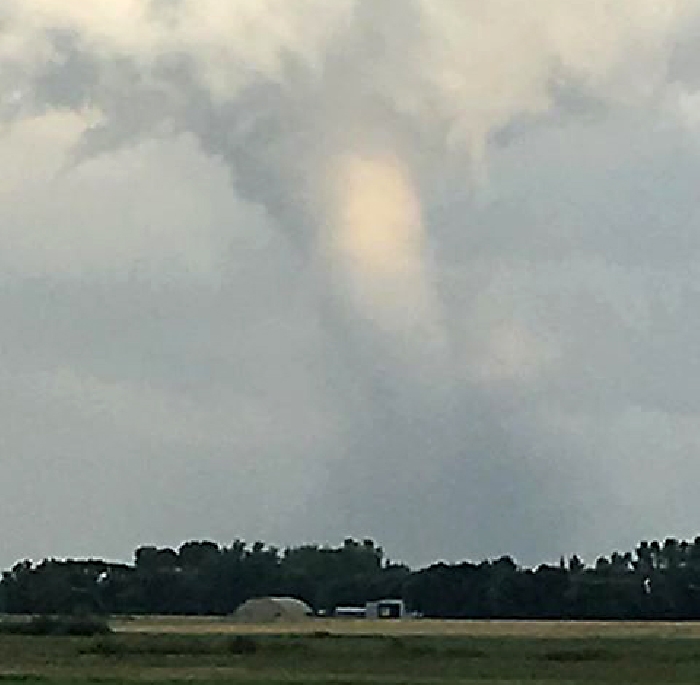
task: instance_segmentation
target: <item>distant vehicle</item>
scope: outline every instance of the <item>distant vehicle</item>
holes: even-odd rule
[[[354,606],[336,606],[332,615],[337,618],[366,618],[366,607]]]
[[[336,618],[397,619],[405,618],[407,614],[403,600],[399,599],[384,599],[375,601],[369,602],[364,606],[336,606],[331,615]]]

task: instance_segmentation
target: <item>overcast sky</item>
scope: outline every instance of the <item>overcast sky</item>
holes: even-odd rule
[[[128,560],[138,544],[177,545],[188,539],[339,543],[346,535],[375,537],[392,557],[417,564],[509,554],[527,565],[577,552],[587,559],[655,537],[693,537],[700,528],[700,0],[91,0],[0,0],[0,568],[22,558],[94,556]]]

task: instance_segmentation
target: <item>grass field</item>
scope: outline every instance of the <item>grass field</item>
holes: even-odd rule
[[[399,622],[319,621],[283,626],[243,625],[217,619],[143,619],[115,622],[113,635],[89,637],[36,637],[13,635],[0,635],[0,684],[37,682],[52,685],[75,683],[190,683],[194,685],[221,683],[255,684],[380,685],[416,684],[435,685],[454,683],[489,685],[499,683],[541,685],[597,683],[700,684],[700,625],[653,623],[467,622],[411,621]]]

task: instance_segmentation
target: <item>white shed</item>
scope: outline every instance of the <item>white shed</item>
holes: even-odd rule
[[[366,608],[366,617],[372,619],[397,619],[405,617],[405,606],[403,600],[399,599],[385,599],[367,603]]]

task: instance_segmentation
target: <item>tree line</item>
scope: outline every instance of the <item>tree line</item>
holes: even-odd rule
[[[409,610],[426,617],[457,619],[654,619],[681,620],[700,619],[700,536],[691,542],[669,538],[664,541],[641,542],[633,552],[616,552],[588,567],[575,555],[554,565],[544,563],[534,568],[519,567],[510,556],[480,562],[438,563],[416,570],[390,560],[370,538],[362,541],[347,539],[338,547],[306,545],[281,550],[258,542],[250,546],[238,539],[228,546],[209,541],[188,541],[178,548],[143,546],[136,549],[132,565],[99,560],[45,560],[37,564],[25,559],[3,574],[0,583],[0,612],[27,614],[156,614],[227,615],[247,599],[266,595],[293,596],[304,600],[318,612],[331,614],[336,606],[358,606],[382,598],[403,598]]]

